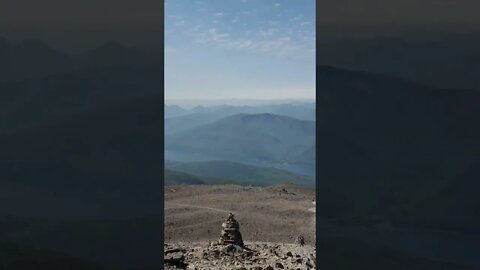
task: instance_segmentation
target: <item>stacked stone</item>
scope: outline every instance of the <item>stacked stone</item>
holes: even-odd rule
[[[222,225],[221,237],[220,238],[219,243],[223,245],[233,244],[242,247],[244,247],[244,245],[241,234],[239,228],[239,223],[235,220],[234,216],[231,212],[227,219]]]

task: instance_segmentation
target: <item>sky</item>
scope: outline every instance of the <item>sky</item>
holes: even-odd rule
[[[81,53],[92,49],[109,41],[119,42],[127,46],[146,47],[162,43],[163,15],[163,5],[162,0],[0,0],[0,36],[4,37],[13,43],[17,43],[25,39],[39,39],[60,50],[70,53]]]
[[[167,102],[184,99],[248,99],[267,100],[290,99],[315,99],[315,0],[166,0],[165,5],[165,96]]]
[[[161,33],[163,26],[163,0],[0,0],[0,35],[14,42],[29,38],[41,39],[56,48],[72,52],[83,52],[107,41],[116,41],[133,46],[141,46],[162,42]],[[396,26],[433,27],[441,31],[463,29],[470,27],[476,31],[480,30],[480,17],[477,12],[480,8],[480,1],[476,0],[317,0],[318,24],[325,26],[348,25],[339,31],[358,31],[351,26],[365,24],[378,27],[391,24]],[[225,15],[233,9],[243,10],[248,5],[240,5],[241,0],[216,0],[203,3],[195,0],[164,0],[170,5],[169,12],[185,13],[189,15],[195,9],[201,9],[201,5],[211,6],[217,5],[219,10],[224,8]],[[312,0],[292,0],[286,1],[264,0],[246,0],[251,8],[268,6],[270,13],[278,11],[286,12],[286,8],[307,13],[314,10]],[[444,28],[442,24],[457,24],[452,28]],[[272,9],[277,2],[282,9]],[[286,14],[285,19],[289,18],[290,14]]]

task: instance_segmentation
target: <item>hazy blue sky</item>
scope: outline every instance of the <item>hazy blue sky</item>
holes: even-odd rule
[[[222,99],[237,98],[260,99],[315,98],[315,0],[166,0],[165,5],[165,93],[167,101],[174,99]]]

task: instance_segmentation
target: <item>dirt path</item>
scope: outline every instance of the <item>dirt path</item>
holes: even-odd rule
[[[209,207],[196,205],[183,204],[175,203],[170,203],[170,205],[173,205],[183,207],[194,208],[203,209],[220,212],[225,213],[233,213],[234,215],[238,215],[235,212],[222,209]]]
[[[279,193],[284,186],[263,188],[253,187],[249,189],[244,187],[229,185],[218,185],[216,186],[189,186],[169,187],[176,190],[176,193],[166,188],[165,206],[165,231],[166,239],[171,242],[192,241],[204,241],[217,239],[217,233],[220,229],[221,224],[230,212],[236,216],[240,223],[242,233],[246,239],[258,241],[290,243],[295,235],[303,235],[308,243],[315,243],[315,203],[313,205],[314,191],[295,187],[287,188],[295,195]]]

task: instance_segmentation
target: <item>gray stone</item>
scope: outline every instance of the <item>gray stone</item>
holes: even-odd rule
[[[300,236],[297,236],[296,240],[296,244],[300,244],[298,245],[303,246],[305,245],[305,240],[303,236],[302,235],[298,235]]]
[[[244,246],[243,240],[239,229],[239,225],[238,221],[235,220],[234,216],[231,212],[227,219],[222,225],[221,238],[220,236],[219,244],[223,245],[227,245],[231,244],[236,245],[243,248]]]

